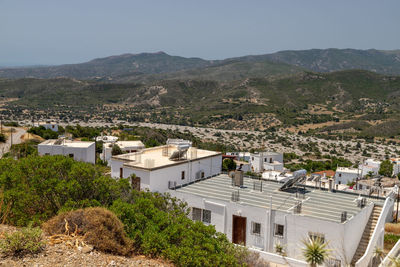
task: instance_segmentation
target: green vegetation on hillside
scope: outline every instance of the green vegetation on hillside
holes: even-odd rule
[[[237,247],[228,241],[225,235],[217,232],[212,225],[207,226],[200,222],[194,222],[188,218],[189,210],[185,203],[166,194],[139,192],[132,189],[127,179],[116,180],[104,175],[102,167],[75,161],[70,158],[61,156],[31,156],[19,160],[9,159],[0,159],[0,176],[1,200],[2,204],[0,212],[3,222],[20,226],[25,226],[32,222],[39,225],[54,216],[62,212],[88,207],[102,206],[109,209],[116,214],[123,224],[128,237],[133,241],[134,252],[154,257],[162,257],[168,259],[178,266],[241,266],[245,265],[255,257],[244,248]],[[79,224],[81,230],[93,229],[93,223],[86,220],[78,214],[72,222]],[[66,221],[58,220],[48,223],[46,230],[53,229],[57,226],[64,227]],[[107,222],[95,221],[97,227],[106,227]],[[105,251],[113,253],[119,253],[119,249]],[[73,217],[65,215],[69,219]],[[103,236],[104,240],[109,237]]]

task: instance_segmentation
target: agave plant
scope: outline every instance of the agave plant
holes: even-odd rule
[[[328,243],[324,243],[322,239],[318,237],[312,238],[311,237],[307,240],[304,240],[303,243],[305,247],[303,249],[303,257],[304,255],[306,261],[311,267],[315,267],[324,263],[328,258],[331,250],[327,248]]]
[[[391,257],[389,258],[391,263],[390,267],[391,266],[394,267],[400,267],[400,257]]]

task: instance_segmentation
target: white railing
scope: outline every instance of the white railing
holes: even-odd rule
[[[356,262],[355,267],[366,267],[370,265],[371,260],[373,257],[375,248],[383,249],[383,243],[384,229],[389,213],[392,217],[394,200],[392,197],[387,197],[384,204],[376,225],[371,238],[369,242],[366,250],[363,256]]]
[[[380,267],[387,267],[391,266],[391,262],[390,260],[391,258],[395,258],[399,256],[400,252],[400,240],[398,240],[394,247],[393,247],[387,255],[379,266]]]

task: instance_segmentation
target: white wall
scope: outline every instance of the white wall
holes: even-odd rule
[[[42,124],[44,125],[40,125],[47,129],[49,129],[55,132],[58,132],[58,125],[56,124]]]
[[[349,183],[350,182],[355,181],[358,176],[358,174],[356,173],[352,173],[346,172],[336,171],[335,176],[334,175],[335,184],[345,184],[345,185]]]
[[[226,234],[228,239],[232,241],[232,220],[233,214],[247,218],[246,241],[246,246],[253,247],[269,252],[275,252],[275,244],[280,243],[283,247],[288,257],[303,260],[302,251],[303,246],[302,241],[308,238],[310,232],[323,234],[325,238],[329,243],[329,248],[333,249],[332,253],[332,257],[341,261],[343,265],[350,262],[361,239],[365,226],[368,222],[369,216],[372,210],[372,206],[367,206],[356,215],[344,223],[328,221],[303,215],[293,214],[289,212],[270,210],[267,208],[260,208],[229,201],[201,197],[191,194],[170,190],[171,195],[175,196],[187,202],[189,207],[193,207],[212,210],[211,220],[211,224],[216,226],[216,230]],[[251,221],[261,223],[261,236],[251,234]],[[283,238],[274,236],[274,224],[279,224],[284,225],[284,234]],[[208,203],[214,203],[215,206],[223,207],[224,211],[214,212]]]
[[[120,175],[120,168],[123,168],[123,177],[126,178],[134,173],[137,177],[141,177],[141,188],[146,188],[154,192],[164,192],[168,190],[169,181],[175,181],[177,185],[182,185],[194,181],[196,177],[196,173],[200,171],[204,172],[204,177],[209,177],[221,173],[222,157],[221,155],[211,157],[183,162],[179,164],[153,170],[147,170],[131,167],[122,166],[124,162],[111,157],[110,161],[111,167],[111,176],[118,179]],[[181,179],[183,170],[185,172],[185,176],[184,180]]]
[[[72,147],[60,145],[43,145],[39,144],[38,147],[38,151],[39,155],[47,155],[45,154],[54,155],[60,155],[69,156],[69,154],[73,154],[73,156],[74,160],[79,161],[86,162],[94,164],[95,162],[95,144],[93,141],[90,146],[86,147]]]

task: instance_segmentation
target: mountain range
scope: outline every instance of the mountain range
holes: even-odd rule
[[[188,58],[169,55],[163,52],[152,53],[126,54],[95,59],[85,63],[40,67],[4,68],[0,69],[0,78],[50,78],[65,77],[83,80],[95,80],[121,82],[145,82],[166,79],[204,79],[224,81],[235,80],[251,77],[268,77],[278,75],[287,75],[305,71],[326,72],[353,69],[361,69],[388,75],[400,75],[400,50],[385,51],[372,49],[368,50],[346,49],[309,49],[311,50],[283,51],[270,54],[245,56],[220,60],[206,60],[199,58]]]

